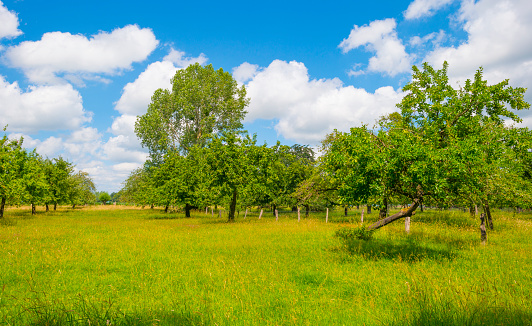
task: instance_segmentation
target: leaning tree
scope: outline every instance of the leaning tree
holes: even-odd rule
[[[447,74],[447,62],[440,71],[425,63],[422,70],[414,66],[412,80],[403,89],[407,94],[397,106],[401,111],[382,118],[377,124],[375,129],[370,129],[366,126],[352,128],[350,133],[341,134],[329,145],[323,159],[323,169],[338,183],[340,196],[346,201],[358,201],[372,198],[385,206],[390,196],[408,199],[413,204],[393,215],[381,219],[368,228],[377,229],[400,218],[412,216],[422,202],[428,200],[446,204],[464,198],[481,203],[489,214],[489,203],[497,188],[522,190],[531,189],[530,183],[519,177],[523,171],[521,166],[524,160],[519,158],[517,152],[531,143],[527,133],[506,125],[507,120],[518,122],[522,121],[514,111],[530,108],[523,98],[526,89],[510,87],[507,79],[492,86],[482,79],[482,67],[478,70],[472,81],[467,79],[463,87],[456,89],[451,86]],[[518,184],[512,181],[520,179]]]

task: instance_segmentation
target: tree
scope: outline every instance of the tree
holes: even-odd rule
[[[171,152],[165,155],[164,163],[159,166],[153,173],[153,178],[157,192],[158,202],[165,206],[165,211],[167,211],[169,205],[185,205],[185,216],[190,218],[190,209],[204,206],[213,201],[213,192],[211,188],[211,184],[210,171],[206,161],[205,150],[196,145],[190,150],[186,156],[182,156],[176,152]]]
[[[468,196],[473,200],[481,200],[487,209],[492,185],[504,188],[513,187],[508,181],[519,171],[520,161],[516,160],[514,143],[518,140],[528,144],[527,139],[511,137],[512,132],[504,123],[504,118],[519,122],[519,117],[510,109],[519,110],[530,108],[523,98],[525,89],[508,87],[508,79],[495,85],[489,85],[482,78],[482,67],[478,70],[473,81],[467,79],[463,88],[455,89],[450,86],[447,74],[448,64],[444,63],[442,70],[436,70],[427,64],[423,64],[423,71],[413,66],[413,80],[402,89],[408,93],[397,106],[402,112],[385,117],[378,122],[376,132],[365,127],[352,128],[350,133],[344,134],[335,141],[323,158],[325,171],[338,180],[340,195],[346,200],[376,200],[385,205],[390,196],[409,199],[412,205],[398,213],[378,221],[369,228],[376,229],[403,217],[411,216],[423,201],[431,200],[445,205]],[[496,183],[486,177],[493,171],[499,172]]]
[[[69,185],[68,200],[72,206],[73,209],[78,204],[82,205],[85,204],[94,203],[96,199],[95,193],[96,189],[94,184],[88,173],[83,171],[79,171],[77,173],[70,175],[69,180]]]
[[[27,156],[24,162],[22,173],[22,181],[24,186],[23,201],[29,203],[31,207],[32,216],[36,213],[36,205],[44,203],[48,195],[49,186],[46,180],[45,174],[44,161],[42,157],[34,150],[26,154]]]
[[[0,218],[3,218],[4,209],[7,201],[10,201],[18,203],[22,200],[21,195],[23,192],[24,186],[22,182],[22,172],[26,158],[26,153],[22,146],[23,139],[15,140],[9,140],[5,134],[0,141]]]
[[[237,83],[230,74],[222,69],[216,70],[210,65],[203,67],[197,63],[182,70],[178,70],[172,80],[172,90],[158,89],[154,94],[146,114],[138,117],[135,126],[135,131],[143,146],[147,147],[154,162],[158,163],[167,152],[176,151],[185,154],[195,145],[202,147],[215,135],[219,135],[223,132],[234,132],[242,128],[241,121],[246,113],[245,108],[249,103],[244,86],[238,87]]]
[[[229,212],[228,221],[234,221],[238,197],[244,193],[246,188],[255,185],[257,168],[258,164],[260,151],[260,147],[256,146],[256,139],[248,136],[243,138],[239,137],[233,133],[224,133],[221,137],[216,136],[208,144],[205,150],[207,164],[209,165],[214,186],[218,188],[219,193],[229,201]]]
[[[48,212],[48,204],[51,203],[54,205],[54,212],[56,209],[58,204],[67,202],[70,183],[69,182],[69,176],[73,173],[74,169],[73,165],[61,157],[57,158],[44,160],[44,171],[46,180],[48,184],[48,194],[45,201],[46,209]]]
[[[111,200],[111,196],[106,192],[101,192],[98,197],[98,200],[104,205],[109,201]]]

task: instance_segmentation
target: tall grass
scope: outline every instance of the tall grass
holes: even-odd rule
[[[351,211],[346,219],[341,211],[331,211],[327,225],[321,212],[297,222],[297,215],[282,213],[277,222],[271,213],[264,213],[259,221],[257,212],[249,212],[245,220],[242,211],[235,224],[200,211],[187,218],[180,214],[166,214],[160,210],[100,206],[73,210],[62,208],[57,212],[40,213],[33,217],[25,210],[9,209],[5,214],[12,222],[0,225],[0,324],[9,325],[398,325],[528,325],[532,323],[532,281],[531,232],[532,220],[529,215],[500,212],[495,215],[495,231],[489,232],[487,246],[481,245],[477,221],[462,213],[453,211],[419,213],[412,219],[411,234],[405,234],[403,223],[392,224],[375,232],[372,239],[345,241],[333,236],[340,226],[360,226],[358,211]],[[369,224],[378,217],[375,212],[364,217]]]

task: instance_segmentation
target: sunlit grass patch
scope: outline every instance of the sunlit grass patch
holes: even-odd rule
[[[244,219],[242,211],[234,223],[203,212],[194,212],[191,218],[185,218],[183,213],[164,213],[162,208],[132,208],[101,206],[73,210],[67,207],[26,219],[30,212],[22,209],[21,215],[8,214],[15,224],[0,229],[0,322],[8,325],[47,324],[67,325],[106,325],[108,319],[114,325],[343,325],[427,324],[442,322],[457,325],[467,320],[484,321],[488,319],[475,317],[477,312],[509,325],[530,320],[532,278],[526,271],[532,268],[530,233],[530,220],[511,215],[495,215],[496,230],[488,232],[488,245],[481,246],[477,221],[471,221],[468,214],[457,214],[445,222],[445,212],[421,213],[412,218],[411,233],[407,234],[401,221],[376,231],[370,241],[358,240],[347,246],[333,235],[342,226],[359,227],[359,212],[348,212],[355,223],[325,223],[324,212],[319,212],[298,222],[297,215],[282,213],[277,221],[270,211],[259,220],[255,211]],[[341,218],[343,211],[330,211],[329,219]],[[376,219],[376,212],[365,216],[366,225]]]

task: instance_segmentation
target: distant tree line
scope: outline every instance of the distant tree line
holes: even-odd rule
[[[61,158],[44,158],[34,150],[27,150],[22,147],[23,139],[10,140],[5,133],[0,141],[0,218],[3,217],[5,206],[31,205],[31,213],[35,215],[36,205],[45,205],[47,212],[52,205],[54,210],[60,205],[66,204],[74,206],[95,202],[95,186],[88,173],[81,171],[76,172],[73,164]]]

